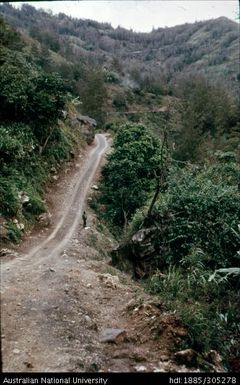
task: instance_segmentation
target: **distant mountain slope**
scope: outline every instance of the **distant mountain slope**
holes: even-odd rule
[[[119,27],[114,30],[109,23],[100,23],[89,20],[78,20],[62,14],[55,16],[25,4],[20,11],[7,4],[2,4],[0,8],[0,12],[11,25],[27,33],[33,38],[48,45],[51,49],[67,59],[74,57],[74,61],[92,56],[98,63],[106,64],[112,61],[113,57],[118,59],[125,72],[129,73],[136,82],[150,72],[154,76],[171,78],[177,76],[181,73],[201,73],[213,80],[224,82],[231,90],[236,90],[239,77],[239,25],[224,17],[212,20],[168,28],[160,28],[149,33],[136,33]]]

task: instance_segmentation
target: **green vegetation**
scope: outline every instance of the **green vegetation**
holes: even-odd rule
[[[239,111],[237,98],[232,97],[222,86],[210,83],[202,76],[183,78],[181,81],[176,83],[174,92],[179,99],[176,107],[176,111],[179,115],[177,122],[173,128],[174,132],[173,136],[176,146],[175,150],[173,154],[174,158],[184,161],[202,161],[209,157],[209,153],[218,149],[226,151],[236,150],[239,143]]]
[[[63,81],[57,74],[46,74],[35,66],[28,63],[27,59],[23,53],[11,52],[3,57],[0,72],[0,81],[1,93],[0,97],[1,109],[1,119],[6,122],[17,121],[27,123],[33,128],[34,136],[41,147],[46,145],[50,135],[57,136],[56,128],[58,120],[61,116],[66,100],[66,89],[64,88]]]
[[[220,352],[227,366],[230,358],[239,355],[239,305],[239,271],[239,237],[240,199],[239,186],[240,168],[237,160],[238,152],[234,142],[225,141],[231,151],[223,151],[209,152],[205,161],[200,157],[200,163],[180,162],[172,159],[166,170],[167,176],[159,191],[150,215],[149,208],[153,199],[159,165],[166,168],[166,162],[159,162],[160,142],[157,142],[155,159],[157,163],[152,164],[150,147],[143,145],[142,137],[133,135],[139,128],[139,124],[127,124],[117,131],[113,147],[114,151],[109,157],[109,161],[103,173],[100,202],[105,205],[100,207],[104,212],[104,218],[112,224],[124,227],[123,207],[128,210],[130,222],[122,234],[122,258],[130,261],[135,272],[147,278],[143,281],[148,291],[161,297],[168,310],[176,312],[181,322],[187,329],[187,335],[182,341],[182,348],[190,347],[202,352],[214,349]],[[234,121],[233,128],[230,123],[225,129],[232,136],[238,121]],[[223,130],[218,128],[211,141],[221,137]],[[143,179],[145,166],[152,177]],[[132,151],[135,155],[134,168],[132,162]],[[118,264],[115,253],[113,262]],[[192,160],[198,159],[193,152]],[[200,109],[204,116],[204,108]],[[124,266],[120,259],[119,265]]]
[[[106,224],[122,242],[122,258],[128,260],[139,277],[144,277],[147,290],[161,297],[170,311],[175,311],[189,332],[182,342],[183,347],[191,347],[202,352],[212,349],[219,350],[228,366],[228,359],[239,356],[239,240],[240,196],[239,189],[240,167],[239,140],[240,136],[239,105],[235,95],[239,85],[239,75],[237,66],[238,44],[237,24],[225,18],[164,29],[153,30],[150,34],[139,34],[120,28],[113,29],[109,24],[70,18],[62,14],[55,16],[25,4],[20,11],[8,4],[2,4],[0,10],[11,23],[25,32],[22,36],[0,18],[0,218],[5,220],[6,238],[15,241],[23,234],[20,224],[30,222],[45,209],[43,191],[52,166],[57,167],[64,159],[68,159],[74,140],[73,132],[60,120],[72,93],[79,111],[96,119],[100,129],[104,127],[114,134],[113,149],[103,170],[100,186],[91,204],[103,222],[97,225],[101,234]],[[96,233],[92,233],[89,242],[105,255],[107,249],[104,241],[101,247]],[[42,32],[42,23],[47,27]]]
[[[227,364],[229,358],[239,355],[239,326],[240,322],[239,311],[239,272],[235,277],[229,278],[210,280],[210,271],[201,261],[203,257],[203,253],[201,249],[194,249],[189,257],[181,259],[181,266],[177,267],[172,265],[162,273],[156,272],[145,283],[148,291],[161,297],[169,310],[176,312],[184,326],[186,326],[188,332],[182,343],[183,348],[192,348],[201,352],[205,352],[214,349],[220,352]]]
[[[168,176],[168,188],[166,192],[162,194],[156,203],[154,209],[152,224],[158,223],[158,229],[152,241],[155,245],[155,249],[159,252],[159,266],[164,266],[177,263],[195,247],[200,247],[203,251],[208,267],[215,268],[227,266],[235,266],[237,262],[237,253],[239,246],[239,239],[237,232],[240,215],[240,195],[238,189],[237,183],[240,171],[239,166],[235,163],[228,163],[225,165],[216,165],[206,168],[201,168],[189,166],[182,169],[178,168],[172,168]],[[143,219],[137,214],[131,225],[135,229],[138,227]]]
[[[150,191],[154,188],[153,181],[155,174],[159,173],[161,162],[161,142],[149,132],[143,125],[137,124],[131,124],[129,123],[120,127],[114,140],[113,147],[115,151],[108,156],[108,162],[102,172],[104,180],[101,189],[101,198],[100,202],[106,206],[105,217],[116,226],[126,226],[129,220],[137,209],[143,205]]]
[[[173,169],[169,175],[169,184],[167,192],[160,197],[156,204],[153,219],[158,228],[154,235],[153,243],[156,249],[156,259],[157,271],[148,278],[146,284],[149,291],[159,295],[164,301],[169,309],[176,311],[183,325],[187,327],[188,333],[182,343],[182,347],[190,347],[200,351],[215,349],[220,352],[227,362],[227,358],[239,355],[239,315],[239,268],[239,240],[240,196],[237,185],[240,169],[236,163],[229,162],[221,164],[215,164],[209,167],[199,167],[189,166],[182,169]],[[138,227],[133,218],[132,228]]]
[[[145,91],[162,95],[166,95],[176,79],[189,74],[204,74],[208,79],[230,85],[230,89],[237,93],[239,84],[238,52],[239,48],[238,37],[238,24],[226,18],[222,17],[217,19],[181,25],[169,28],[161,28],[154,30],[150,33],[138,33],[119,27],[115,29],[108,23],[99,23],[88,20],[80,20],[61,14],[57,15],[41,10],[36,10],[32,5],[24,4],[21,9],[17,9],[8,4],[1,4],[0,9],[1,13],[11,25],[24,31],[34,43],[34,56],[48,72],[57,67],[62,77],[68,79],[73,91],[76,91],[76,83],[81,77],[81,67],[90,64],[104,66],[104,77],[107,84],[121,84],[123,75],[126,80],[125,84],[131,88],[139,87]]]
[[[0,30],[3,37],[0,48],[0,103],[1,107],[0,112],[1,123],[0,128],[0,217],[5,218],[5,238],[15,241],[21,236],[26,223],[34,221],[34,218],[46,209],[42,196],[45,184],[49,178],[50,168],[57,165],[61,161],[69,158],[69,154],[74,142],[74,137],[70,131],[66,132],[63,126],[58,123],[67,100],[67,91],[63,81],[58,74],[47,74],[41,67],[37,66],[27,52],[19,34],[12,29],[0,19]]]

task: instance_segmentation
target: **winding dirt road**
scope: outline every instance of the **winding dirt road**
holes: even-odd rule
[[[29,361],[29,356],[42,354],[37,360],[43,362],[40,366],[35,363],[34,369],[46,371],[50,365],[52,371],[57,366],[59,371],[59,365],[56,361],[56,357],[51,361],[50,357],[52,353],[50,348],[52,335],[46,313],[49,312],[49,291],[53,290],[53,274],[57,268],[60,275],[60,266],[64,272],[65,266],[64,261],[59,259],[61,254],[73,237],[78,228],[87,193],[98,168],[103,155],[109,147],[105,135],[97,134],[95,138],[96,145],[88,155],[75,178],[74,183],[70,188],[65,197],[65,201],[59,204],[60,217],[53,231],[25,254],[10,260],[1,261],[1,298],[2,302],[1,313],[3,360],[3,371],[23,371],[33,366]],[[57,304],[59,299],[55,296],[52,301]],[[60,289],[59,283],[55,287],[56,291]],[[58,274],[57,281],[63,283]],[[42,331],[37,330],[39,325]],[[59,306],[54,305],[54,310]],[[65,366],[61,364],[63,371]]]
[[[6,273],[6,269],[10,269],[8,265],[20,265],[25,269],[28,265],[32,271],[34,266],[39,264],[42,260],[46,261],[48,257],[52,260],[59,255],[72,237],[78,225],[81,218],[81,214],[88,190],[98,167],[103,154],[105,153],[108,147],[107,141],[104,135],[98,133],[95,138],[96,145],[88,155],[88,156],[75,179],[75,185],[66,197],[66,202],[63,206],[64,209],[58,223],[50,235],[43,241],[31,250],[29,252],[26,256],[27,257],[14,260],[1,266],[1,284],[3,289],[6,280],[13,278],[11,273]],[[12,271],[13,274],[18,274],[18,271]]]
[[[90,185],[95,177],[102,158],[109,146],[105,136],[97,134],[95,145],[83,159],[81,165],[75,161],[73,173],[60,180],[53,201],[53,220],[50,228],[28,236],[17,248],[17,253],[1,259],[1,328],[3,372],[101,372],[173,371],[184,370],[172,360],[173,345],[176,341],[176,336],[183,333],[174,315],[164,312],[164,306],[151,296],[145,294],[140,285],[132,281],[130,276],[110,266],[107,251],[113,249],[114,241],[102,224],[91,217],[91,212],[88,208],[88,228],[83,229],[80,220]],[[106,341],[102,336],[109,330],[121,330],[120,340]]]

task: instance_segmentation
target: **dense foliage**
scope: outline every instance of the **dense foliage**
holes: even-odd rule
[[[239,308],[240,288],[239,284],[240,234],[239,230],[240,206],[239,180],[240,170],[233,153],[218,152],[216,161],[210,165],[198,166],[172,167],[168,176],[168,189],[161,194],[155,206],[151,220],[148,225],[152,227],[151,247],[155,248],[154,254],[145,257],[145,269],[149,265],[154,268],[146,283],[147,289],[161,297],[166,305],[168,310],[176,313],[188,332],[182,343],[183,348],[190,347],[202,352],[214,349],[220,352],[224,359],[224,363],[228,366],[230,361],[239,354]],[[146,211],[146,207],[142,207],[135,215],[129,227],[129,239],[142,226]],[[132,255],[133,263],[139,263],[138,255]]]
[[[1,121],[0,130],[0,215],[2,224],[4,220],[8,221],[4,225],[3,237],[15,240],[20,236],[25,222],[32,219],[46,209],[42,197],[43,187],[49,176],[49,170],[61,160],[68,157],[73,142],[70,134],[65,133],[59,123],[59,119],[65,106],[67,91],[62,80],[58,74],[48,74],[41,67],[36,65],[32,57],[25,51],[25,47],[20,35],[0,19],[0,32],[3,37],[0,48],[0,117]],[[19,221],[23,222],[21,227]]]
[[[211,83],[201,76],[195,76],[182,79],[175,84],[175,91],[176,95],[179,99],[176,108],[179,115],[173,136],[176,146],[173,156],[177,159],[184,161],[204,161],[211,151],[219,149],[227,151],[232,150],[236,150],[239,143],[240,133],[238,99],[233,97],[220,85]]]
[[[57,74],[47,74],[29,62],[23,53],[15,52],[10,52],[3,57],[0,69],[0,87],[1,93],[0,97],[1,109],[0,116],[3,121],[14,121],[25,122],[33,127],[36,138],[43,145],[53,126],[57,126],[57,120],[61,117],[66,99],[66,89],[64,88],[63,81]]]
[[[156,251],[156,264],[160,268],[173,264],[179,264],[182,259],[192,253],[194,249],[198,248],[202,250],[202,254],[198,258],[209,268],[213,268],[237,266],[239,257],[237,253],[239,248],[238,226],[240,215],[240,196],[238,188],[238,181],[240,174],[240,167],[234,161],[201,168],[194,166],[190,166],[183,168],[172,168],[168,176],[168,190],[160,196],[155,206],[151,224],[157,226],[153,241]],[[132,225],[132,232],[136,230],[144,219],[137,213]]]
[[[158,173],[161,165],[161,142],[155,137],[143,126],[139,124],[130,124],[128,123],[119,129],[113,143],[114,150],[108,157],[108,162],[102,171],[103,179],[101,201],[106,206],[106,217],[116,225],[121,226],[126,225],[128,221],[137,209],[143,205],[149,193],[154,187],[153,181],[155,173]]]

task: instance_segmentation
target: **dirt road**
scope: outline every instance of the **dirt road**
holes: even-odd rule
[[[69,191],[61,208],[61,217],[50,235],[43,241],[27,253],[26,258],[12,261],[9,265],[14,265],[19,264],[24,267],[29,266],[31,271],[34,265],[38,265],[43,260],[47,261],[47,259],[57,257],[67,244],[72,237],[81,219],[81,215],[86,196],[92,180],[98,167],[102,156],[108,146],[106,139],[103,134],[96,134],[96,145],[88,155],[86,160],[80,170],[78,175],[75,176],[75,184],[71,191]],[[4,264],[1,268],[2,276],[2,285],[4,285],[5,280],[10,278],[11,273],[5,274],[8,264]],[[19,273],[15,271],[15,275]]]
[[[109,265],[105,250],[113,246],[112,241],[107,233],[99,230],[101,224],[88,218],[89,228],[83,229],[81,223],[81,213],[86,201],[86,197],[103,155],[108,147],[106,138],[98,133],[95,146],[88,154],[71,180],[61,181],[54,205],[53,224],[51,228],[24,241],[19,247],[16,256],[3,258],[1,265],[1,326],[3,361],[3,371],[28,372],[46,372],[55,371],[59,372],[138,371],[159,371],[180,370],[171,359],[172,355],[171,351],[177,332],[182,333],[174,317],[164,312],[163,306],[146,295],[138,284],[134,283],[129,276],[120,272]]]

